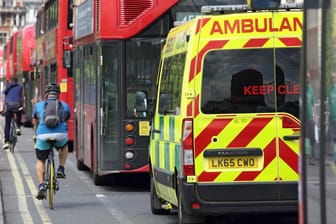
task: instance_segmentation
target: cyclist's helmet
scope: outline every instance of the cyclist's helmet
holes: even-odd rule
[[[48,93],[55,94],[59,94],[60,92],[60,87],[55,83],[52,83],[48,84],[45,88],[45,94],[50,94]]]

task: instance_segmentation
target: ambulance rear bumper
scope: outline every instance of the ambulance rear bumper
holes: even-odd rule
[[[179,190],[183,192],[182,199],[186,212],[196,215],[226,215],[241,214],[284,213],[298,213],[297,182],[285,183],[254,183],[214,184],[191,184],[181,181],[179,186]],[[200,205],[192,209],[192,204],[197,203]]]

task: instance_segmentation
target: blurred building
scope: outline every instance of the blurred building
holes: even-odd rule
[[[14,32],[23,28],[26,24],[30,24],[35,23],[36,12],[43,2],[43,0],[0,0],[0,46],[3,46]]]

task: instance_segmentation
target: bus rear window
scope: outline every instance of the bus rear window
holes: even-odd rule
[[[201,111],[206,114],[229,113],[245,113],[274,112],[279,111],[288,112],[298,117],[299,83],[299,53],[299,49],[291,48],[293,49],[262,49],[240,50],[218,50],[208,52],[204,58],[202,84],[201,103]],[[286,106],[292,107],[297,104],[295,111],[287,109]]]

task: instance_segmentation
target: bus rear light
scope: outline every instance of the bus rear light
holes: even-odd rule
[[[132,168],[132,165],[129,163],[125,163],[125,166],[124,164],[125,169],[127,169],[128,170]]]
[[[182,142],[183,168],[183,175],[186,176],[190,176],[195,174],[194,168],[193,141],[193,123],[191,119],[185,119],[183,122],[182,138]]]
[[[127,160],[131,160],[135,158],[135,153],[132,151],[128,151],[125,153],[125,157]]]
[[[135,128],[134,125],[135,124],[129,123],[125,125],[125,129],[127,132],[131,132],[134,131]]]
[[[200,204],[197,202],[193,202],[191,205],[192,209],[200,209]]]
[[[125,141],[127,146],[131,146],[134,145],[135,141],[133,137],[132,136],[128,136],[128,138],[127,136]]]

